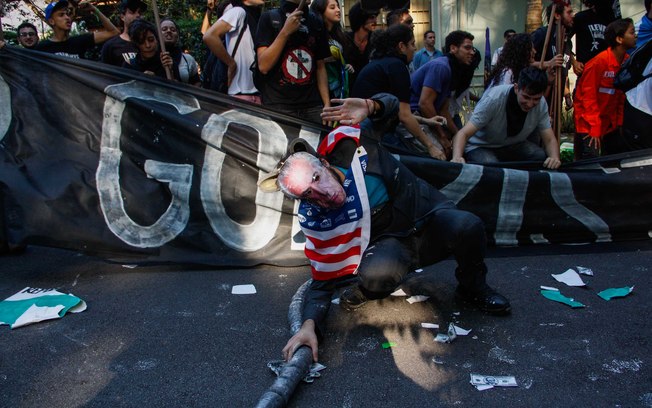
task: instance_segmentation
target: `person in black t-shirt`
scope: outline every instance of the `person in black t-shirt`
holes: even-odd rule
[[[442,123],[443,117],[434,117],[433,119],[417,118],[412,112],[410,105],[411,92],[410,87],[410,74],[407,66],[411,61],[416,50],[415,39],[412,29],[408,25],[398,24],[390,27],[386,30],[373,32],[372,41],[373,52],[370,63],[363,68],[359,75],[352,92],[353,97],[366,99],[376,94],[383,93],[388,93],[397,97],[399,101],[398,119],[406,131],[418,140],[430,156],[442,160],[447,160],[441,145],[427,134],[419,124],[419,120],[426,125],[437,126]],[[393,139],[394,135],[391,133],[386,136],[389,142],[402,145],[404,141],[397,138]],[[399,133],[404,135],[403,128],[399,128]]]
[[[110,38],[119,34],[118,30],[107,17],[102,14],[94,5],[86,2],[79,3],[78,10],[83,11],[90,11],[94,12],[101,22],[105,30],[70,37],[70,32],[72,24],[71,13],[69,9],[69,2],[66,0],[59,0],[48,5],[45,10],[45,19],[52,28],[54,33],[51,39],[40,42],[35,49],[41,51],[76,58],[84,58],[84,54],[98,44],[102,43]]]
[[[372,12],[363,10],[359,1],[353,5],[349,11],[349,22],[352,30],[346,33],[347,41],[343,43],[344,49],[344,60],[353,67],[353,71],[349,76],[349,88],[352,90],[358,75],[364,67],[368,64],[372,46],[371,48],[370,42],[371,34],[376,28],[377,12]]]
[[[136,46],[132,43],[129,34],[129,28],[132,22],[140,18],[147,8],[146,4],[140,0],[122,0],[120,6],[120,19],[122,22],[123,30],[121,34],[110,39],[103,46],[101,52],[101,61],[115,66],[121,66],[135,57],[138,50]]]
[[[275,110],[318,123],[322,123],[320,114],[323,106],[330,106],[330,102],[327,75],[324,59],[330,56],[327,34],[319,20],[308,11],[309,0],[301,11],[297,9],[298,0],[286,0],[281,2],[281,7],[263,13],[260,18],[255,39],[258,69],[265,78],[264,85],[260,89],[263,105]]]
[[[169,52],[162,53],[159,46],[158,31],[154,25],[146,21],[138,19],[131,24],[129,31],[129,35],[132,41],[139,51],[132,60],[123,64],[124,67],[139,71],[147,74],[157,76],[163,78],[167,78],[165,67],[168,67],[176,80],[179,80],[179,76],[178,69],[175,69],[172,57],[170,56]]]

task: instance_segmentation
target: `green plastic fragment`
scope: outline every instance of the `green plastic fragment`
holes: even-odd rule
[[[392,342],[386,342],[382,344],[382,348],[385,349],[386,349],[397,346],[396,345],[396,343]]]
[[[598,295],[605,300],[608,301],[613,298],[620,297],[624,297],[628,295],[633,291],[634,287],[609,288],[598,293]]]
[[[540,293],[545,297],[550,300],[565,304],[572,307],[572,308],[576,308],[585,307],[585,305],[572,299],[562,295],[560,291],[552,290],[541,290]]]

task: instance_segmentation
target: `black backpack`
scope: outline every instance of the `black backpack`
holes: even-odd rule
[[[202,87],[211,90],[226,94],[228,93],[228,68],[226,64],[219,59],[216,55],[211,52],[210,51],[207,60],[202,70]],[[241,40],[245,31],[250,28],[248,24],[241,29],[230,57],[234,57],[238,49]],[[225,40],[221,40],[225,49],[227,49],[227,45]]]
[[[652,57],[652,40],[649,40],[643,45],[636,49],[622,65],[614,79],[614,87],[625,92],[635,87],[641,82],[646,79],[652,77],[652,74],[644,75],[643,74]]]

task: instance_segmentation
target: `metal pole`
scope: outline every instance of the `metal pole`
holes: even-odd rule
[[[290,360],[282,369],[278,377],[270,387],[261,397],[255,408],[280,408],[286,406],[296,387],[309,371],[312,360],[312,352],[310,348],[306,346],[302,346],[295,352]],[[302,323],[303,305],[305,294],[312,280],[308,280],[296,292],[291,301],[288,312],[288,318],[292,335],[296,334],[301,327]]]

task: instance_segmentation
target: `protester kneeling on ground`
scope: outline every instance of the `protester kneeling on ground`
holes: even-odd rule
[[[305,295],[301,330],[288,341],[283,350],[284,358],[289,359],[302,344],[311,347],[314,361],[318,359],[318,335],[324,333],[324,322],[334,294],[340,287],[349,286],[340,294],[340,307],[349,311],[359,308],[370,301],[387,297],[399,286],[403,278],[417,267],[430,265],[454,255],[458,265],[455,271],[458,284],[455,294],[458,299],[491,314],[508,314],[511,308],[509,301],[486,284],[487,267],[484,261],[486,238],[482,221],[471,213],[457,209],[453,203],[434,187],[416,176],[380,145],[376,132],[366,121],[361,127],[354,124],[369,114],[380,125],[398,114],[398,99],[391,94],[378,94],[369,99],[346,99],[341,107],[324,108],[324,120],[355,125],[335,128],[319,145],[317,157],[304,147],[278,164],[274,170],[258,183],[261,190],[269,192],[281,190],[287,197],[300,200],[298,216],[300,226],[306,237],[305,253],[310,261],[313,279]]]
[[[513,85],[502,85],[494,87],[483,96],[474,111],[468,123],[454,136],[452,162],[493,163],[511,161],[542,161],[545,168],[555,169],[561,166],[559,144],[551,128],[547,104],[543,96],[548,84],[548,76],[546,72],[534,67],[527,67],[520,72],[518,82]],[[535,131],[539,132],[544,149],[526,139]]]

